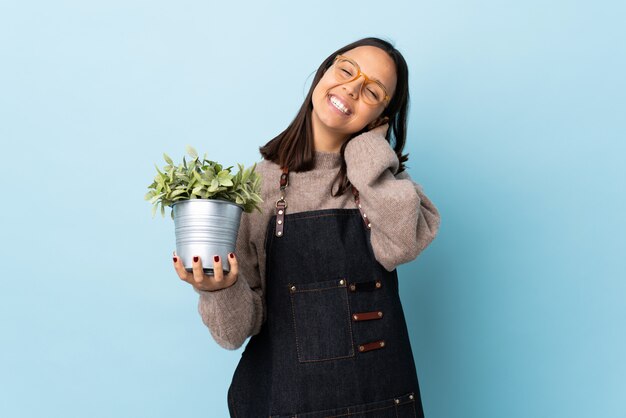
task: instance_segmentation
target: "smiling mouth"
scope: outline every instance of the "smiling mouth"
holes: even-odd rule
[[[340,100],[335,96],[331,94],[330,93],[328,97],[330,104],[345,115],[348,116],[352,114],[351,110],[343,104],[341,100]]]

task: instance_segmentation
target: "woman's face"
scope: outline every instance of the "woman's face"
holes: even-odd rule
[[[361,130],[381,115],[388,101],[377,105],[373,105],[363,102],[360,91],[365,79],[362,75],[348,83],[342,83],[336,79],[332,65],[326,72],[314,89],[312,97],[312,123],[329,132],[346,137]],[[392,59],[386,52],[379,48],[371,46],[361,46],[341,54],[356,62],[360,68],[361,72],[365,74],[371,79],[381,81],[391,99],[394,93],[397,81],[395,65]]]

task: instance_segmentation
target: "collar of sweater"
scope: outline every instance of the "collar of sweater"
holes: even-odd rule
[[[330,169],[339,168],[341,165],[341,156],[339,152],[314,151],[315,155],[315,169]]]

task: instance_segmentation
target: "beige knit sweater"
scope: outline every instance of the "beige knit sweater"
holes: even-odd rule
[[[420,185],[413,182],[406,171],[395,175],[399,165],[397,156],[384,137],[388,125],[384,125],[352,139],[346,146],[345,155],[348,179],[360,191],[360,199],[363,210],[371,222],[371,244],[377,261],[390,272],[397,266],[415,259],[436,236],[440,223],[440,216],[437,209],[424,193]],[[198,309],[203,322],[219,345],[227,349],[238,349],[248,337],[258,333],[265,319],[265,234],[269,220],[275,213],[275,203],[279,196],[280,167],[272,162],[264,160],[257,164],[256,170],[262,179],[262,212],[243,213],[235,249],[239,265],[239,273],[237,281],[229,287],[218,291],[204,291],[194,288],[200,295]],[[285,198],[288,204],[287,214],[322,209],[356,207],[351,190],[338,197],[331,196],[330,187],[341,165],[341,157],[339,153],[315,151],[316,168],[307,172],[290,172]]]

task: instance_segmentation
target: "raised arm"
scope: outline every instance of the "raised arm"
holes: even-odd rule
[[[437,234],[440,224],[440,216],[438,210],[424,193],[420,185],[412,181],[408,173],[404,172],[395,175],[400,165],[396,154],[384,137],[389,125],[385,124],[352,139],[346,146],[344,155],[346,162],[348,179],[359,190],[361,205],[371,224],[371,242],[376,259],[386,270],[391,271],[399,265],[413,260],[427,247]]]

